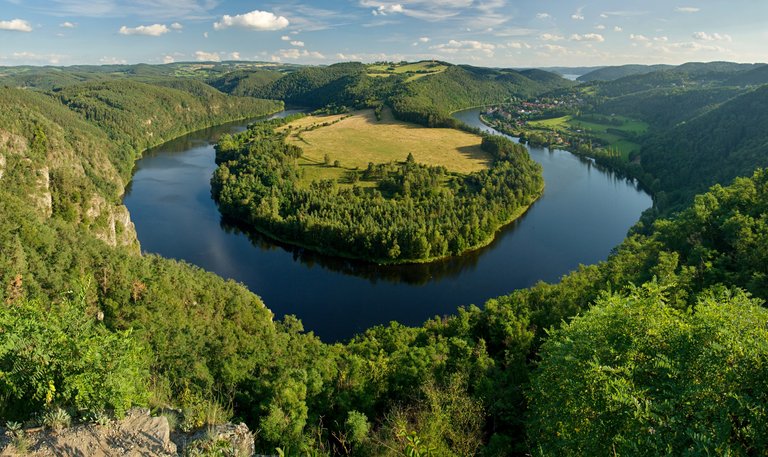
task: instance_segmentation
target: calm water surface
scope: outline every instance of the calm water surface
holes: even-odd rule
[[[385,267],[323,256],[270,241],[257,234],[250,234],[223,219],[211,198],[209,180],[215,168],[213,144],[220,135],[243,130],[248,122],[240,122],[192,133],[147,152],[138,164],[124,200],[134,221],[143,250],[170,258],[181,259],[223,276],[242,282],[261,297],[277,317],[292,313],[302,320],[305,327],[329,342],[346,339],[371,326],[396,321],[409,325],[418,325],[430,317],[454,313],[458,306],[473,304],[482,305],[487,299],[529,286],[540,280],[555,281],[579,265],[595,263],[606,258],[652,201],[635,183],[564,151],[530,147],[531,157],[542,164],[546,188],[544,194],[523,217],[501,231],[494,243],[488,247],[458,258],[426,265],[391,266]],[[468,110],[455,115],[468,124],[492,131],[479,122],[477,110]]]

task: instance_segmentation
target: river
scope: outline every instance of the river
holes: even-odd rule
[[[192,133],[148,151],[138,163],[124,199],[136,228],[143,251],[186,261],[223,276],[243,283],[261,297],[278,318],[292,313],[303,321],[305,329],[314,332],[327,342],[342,341],[372,326],[396,321],[408,325],[419,325],[429,318],[454,313],[459,306],[473,304],[480,306],[488,299],[543,281],[555,281],[581,264],[595,263],[606,258],[652,201],[636,183],[565,151],[529,147],[532,158],[542,165],[546,187],[543,195],[526,214],[502,230],[492,244],[485,248],[456,258],[424,265],[382,266],[324,256],[271,241],[262,236],[241,230],[238,225],[224,221],[210,195],[210,177],[215,169],[213,144],[221,134],[242,131],[248,122],[239,122]],[[470,125],[493,131],[479,122],[478,109],[459,112],[455,116]]]

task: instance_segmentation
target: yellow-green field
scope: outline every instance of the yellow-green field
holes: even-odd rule
[[[373,110],[356,112],[352,115],[310,116],[297,120],[284,127],[291,130],[288,141],[302,148],[304,152],[299,164],[304,171],[303,182],[309,182],[321,179],[343,180],[351,171],[366,169],[369,163],[403,162],[411,152],[416,162],[429,165],[442,166],[455,173],[465,174],[489,168],[492,158],[480,148],[481,137],[454,129],[425,128],[395,120],[389,111],[383,112],[382,120],[377,121]],[[329,157],[330,166],[325,164],[325,155]],[[340,167],[332,166],[338,159]],[[361,182],[357,185],[375,185]],[[332,125],[322,126],[327,123]]]
[[[397,74],[406,74],[410,75],[406,80],[406,82],[414,80],[425,76],[432,75],[445,71],[448,67],[444,64],[433,61],[424,61],[420,62],[401,64],[391,64],[369,65],[367,68],[367,75],[374,77],[386,77]]]

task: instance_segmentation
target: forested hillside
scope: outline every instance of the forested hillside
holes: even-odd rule
[[[390,105],[399,119],[431,126],[456,126],[448,114],[454,111],[479,105],[503,102],[511,97],[528,97],[558,88],[569,87],[573,83],[557,75],[539,70],[527,70],[522,72],[450,65],[444,71],[415,78],[407,74],[390,73],[377,78],[368,75],[368,66],[358,63],[344,63],[321,67],[309,67],[290,73],[267,85],[256,84],[253,88],[252,73],[243,72],[233,76],[226,85],[214,82],[229,93],[283,100],[287,103],[315,108],[327,105],[354,107],[376,107],[384,103]]]
[[[598,69],[585,74],[577,78],[577,81],[583,82],[598,81],[610,81],[633,75],[642,75],[674,67],[670,65],[623,65],[621,66],[611,66]]]
[[[643,170],[653,176],[655,189],[664,192],[658,199],[668,198],[673,202],[684,202],[714,183],[727,182],[737,176],[749,175],[755,168],[768,166],[768,86],[764,86],[730,101],[714,110],[651,138],[645,142],[642,152],[641,163]]]

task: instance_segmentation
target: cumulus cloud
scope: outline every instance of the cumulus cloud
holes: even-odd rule
[[[232,16],[228,15],[224,15],[220,21],[214,23],[214,30],[220,30],[232,27],[239,27],[262,31],[273,31],[285,29],[291,24],[284,16],[278,16],[271,12],[255,10],[248,13]]]
[[[33,30],[32,27],[28,21],[20,19],[13,19],[11,20],[4,20],[0,21],[0,30],[12,31],[23,32],[30,32]]]
[[[429,48],[441,52],[453,54],[463,51],[481,52],[487,56],[493,56],[493,52],[496,47],[494,44],[481,42],[474,40],[450,40],[449,42],[432,46]]]
[[[302,41],[296,40],[292,41],[289,43],[293,46],[300,47],[304,47],[305,45],[306,44]]]
[[[217,62],[221,61],[220,55],[214,52],[196,51],[195,56],[197,61],[208,61]]]
[[[163,58],[163,63],[166,64],[170,64],[175,62],[175,58],[173,56],[169,55],[165,55]]]
[[[585,18],[583,14],[582,15],[583,7],[579,7],[576,12],[571,15],[571,19],[576,20],[584,20]]]
[[[68,21],[62,22],[64,23],[59,24],[59,27],[64,28],[76,28],[77,26],[77,24]]]
[[[596,30],[605,30],[606,28],[606,26],[601,24],[597,25],[595,27]]]
[[[421,37],[417,40],[422,43],[426,43],[430,41],[430,38],[428,37]]]
[[[594,33],[589,33],[585,34],[575,34],[571,35],[570,40],[575,41],[601,42],[605,41],[604,37],[600,34]]]
[[[695,13],[700,11],[700,8],[696,7],[691,7],[687,6],[685,7],[677,7],[676,6],[675,11],[681,13]]]
[[[285,36],[281,36],[281,40],[284,41],[291,41],[292,39],[293,38],[287,35],[283,35]]]
[[[380,5],[375,9],[371,11],[374,16],[382,15],[386,16],[384,15],[399,13],[404,13],[405,11],[401,4],[393,4],[389,5]]]
[[[177,22],[175,22],[171,24],[170,28],[178,31],[183,29],[183,25]]]
[[[564,39],[564,37],[559,35],[547,33],[543,33],[538,37],[543,41],[560,41]]]
[[[552,17],[549,13],[543,12],[536,14],[536,18],[542,20],[547,19],[551,19]]]
[[[157,37],[169,32],[169,28],[163,24],[152,24],[154,25],[142,26],[144,25],[131,28],[123,26],[119,29],[119,33],[123,35],[136,35],[153,36]]]
[[[241,56],[239,52],[231,52],[229,55],[230,60],[241,60]]]
[[[622,32],[623,30],[622,28],[618,26],[614,26],[613,31],[616,32]]]
[[[693,34],[693,38],[697,40],[704,41],[719,41],[730,42],[732,41],[732,37],[726,34],[712,33],[701,32],[697,32]]]
[[[637,42],[647,42],[651,40],[647,37],[643,35],[639,34],[630,34],[630,40]]]

